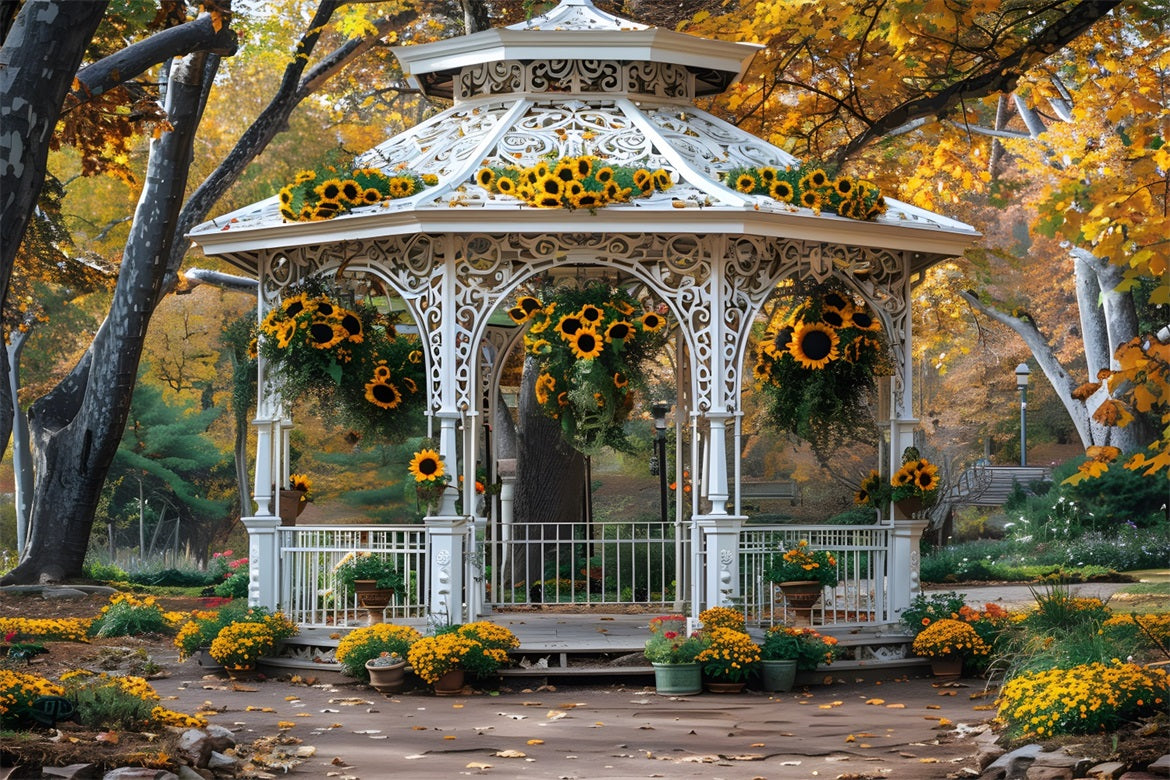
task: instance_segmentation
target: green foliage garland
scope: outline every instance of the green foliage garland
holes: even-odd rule
[[[724,174],[724,182],[740,193],[765,195],[779,201],[809,208],[818,214],[824,209],[845,217],[861,220],[872,220],[885,213],[887,208],[884,198],[876,186],[869,181],[843,175],[834,177],[817,165],[803,164],[796,168],[774,166],[734,168]]]
[[[811,444],[816,451],[825,452],[846,441],[866,438],[866,432],[876,434],[870,403],[876,392],[876,376],[889,374],[892,370],[880,324],[866,306],[842,289],[826,285],[775,316],[758,342],[753,372],[757,388],[765,397],[765,420],[774,428],[792,433]]]
[[[418,339],[397,334],[393,319],[381,314],[371,305],[342,306],[324,279],[312,276],[299,284],[290,287],[280,305],[269,312],[260,325],[259,351],[281,378],[285,399],[312,398],[325,413],[334,415],[341,423],[359,431],[392,440],[402,439],[416,423],[425,399],[423,361]]]
[[[590,454],[607,445],[620,450],[630,449],[621,427],[633,407],[635,390],[645,387],[644,363],[664,344],[666,317],[654,311],[647,311],[628,293],[594,281],[581,287],[564,286],[545,290],[540,297],[522,296],[508,314],[518,324],[531,323],[525,338],[525,353],[540,365],[535,390],[537,402],[548,416],[561,422],[564,439],[580,452]]]

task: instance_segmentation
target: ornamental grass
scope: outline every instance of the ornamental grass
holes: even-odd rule
[[[1167,670],[1114,661],[1080,665],[1065,669],[1053,669],[1023,674],[1008,681],[1000,690],[997,718],[1011,737],[1049,737],[1061,734],[1086,734],[1110,730],[1137,719],[1164,714],[1170,697],[1170,675]]]
[[[90,624],[89,631],[92,636],[103,637],[128,636],[148,633],[161,634],[172,634],[184,618],[183,613],[164,611],[153,596],[140,597],[130,593],[115,593],[102,609],[99,617]]]

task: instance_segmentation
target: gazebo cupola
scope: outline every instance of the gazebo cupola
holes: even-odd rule
[[[900,453],[910,442],[910,278],[934,262],[961,253],[977,234],[963,224],[887,198],[888,211],[876,220],[850,219],[738,191],[722,179],[727,172],[743,166],[797,166],[792,155],[695,106],[694,99],[719,93],[742,76],[758,47],[651,28],[601,12],[587,0],[566,0],[549,12],[519,24],[427,44],[394,49],[409,80],[431,98],[453,100],[452,106],[357,157],[356,166],[434,176],[438,183],[408,197],[365,206],[323,221],[285,222],[275,196],[203,224],[191,236],[209,254],[221,256],[260,279],[260,315],[277,301],[284,287],[308,275],[337,270],[372,275],[403,299],[426,341],[428,412],[438,421],[441,452],[465,477],[468,492],[474,482],[476,452],[475,425],[465,424],[484,413],[482,388],[489,317],[535,277],[596,268],[634,283],[668,307],[677,326],[688,383],[676,421],[689,414],[694,432],[691,454],[696,476],[692,611],[733,599],[737,593],[737,467],[728,474],[729,452],[738,440],[742,370],[752,322],[781,280],[840,278],[866,300],[883,321],[898,369],[892,383],[890,453]],[[543,159],[587,154],[611,164],[667,170],[675,184],[666,191],[594,209],[539,208],[478,186],[475,175],[484,166],[532,165]],[[432,530],[428,607],[453,619],[477,608],[478,596],[464,592],[470,518],[457,516],[451,499],[427,523]],[[287,425],[271,385],[263,384],[255,487],[256,517],[246,519],[256,538],[274,525],[272,485],[287,471]],[[898,519],[907,526],[891,563],[911,575],[891,587],[891,602],[909,604],[916,539],[909,519]],[[277,574],[262,573],[254,583],[254,600],[277,590]]]

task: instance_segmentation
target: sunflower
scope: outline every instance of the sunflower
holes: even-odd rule
[[[501,176],[495,181],[497,192],[498,190],[501,194],[510,195],[515,194],[517,186],[515,181],[508,177]]]
[[[756,179],[749,173],[745,172],[738,175],[735,181],[735,189],[742,193],[752,193],[757,185]]]
[[[417,364],[421,363],[423,359],[423,355],[421,351],[416,349],[411,351],[408,355],[408,361],[413,364]]]
[[[558,406],[565,407],[563,406],[568,406],[569,402],[567,392],[562,392],[557,395],[557,399],[556,399]]]
[[[605,331],[605,336],[612,341],[622,341],[632,336],[634,332],[632,324],[624,320],[619,320],[610,324]]]
[[[366,384],[364,397],[371,403],[383,409],[394,409],[401,403],[402,395],[395,385],[387,381],[376,378]]]
[[[352,203],[357,204],[361,202],[363,191],[358,182],[352,179],[346,179],[341,183],[340,198]]]
[[[814,190],[809,189],[802,192],[800,200],[802,205],[813,210],[818,210],[821,208],[822,202],[820,195]]]
[[[551,393],[555,392],[556,388],[556,381],[554,377],[547,373],[541,373],[537,378],[535,385],[535,397],[539,404],[543,405],[549,402]]]
[[[401,377],[400,380],[409,393],[414,394],[418,392],[418,385],[411,377]]]
[[[314,180],[316,177],[316,172],[309,170],[302,170],[296,174],[293,184],[296,185],[308,182]]]
[[[477,184],[485,189],[491,189],[496,179],[496,174],[489,168],[481,168],[476,174],[476,180]]]
[[[391,375],[391,372],[389,368],[384,362],[374,367],[373,375],[376,380],[381,381],[385,381],[389,379]]]
[[[335,346],[346,338],[348,334],[337,322],[325,319],[315,319],[310,325],[308,331],[308,343],[318,349],[329,349]]]
[[[769,190],[769,195],[774,199],[783,202],[791,202],[794,192],[791,184],[784,180],[777,180],[771,186]]]
[[[598,169],[595,174],[594,177],[599,183],[604,184],[610,183],[613,178],[614,174],[612,167],[604,166]]]
[[[356,343],[361,343],[364,339],[361,319],[355,313],[345,310],[341,312],[340,325],[346,332],[349,340]]]
[[[826,307],[822,309],[821,317],[822,321],[834,328],[840,328],[844,326],[847,320],[846,313],[841,310],[834,308]]]
[[[771,376],[771,363],[765,360],[757,360],[753,366],[753,377],[757,380],[763,381],[768,380]]]
[[[632,315],[635,310],[632,304],[624,300],[619,300],[615,301],[611,301],[610,305],[623,315],[626,316]]]
[[[445,475],[444,465],[439,453],[431,449],[425,448],[415,453],[408,467],[409,471],[415,478],[416,482],[425,482],[438,480]]]
[[[535,339],[528,344],[527,346],[530,353],[536,355],[546,355],[551,353],[552,349],[552,345],[547,339]]]
[[[814,322],[812,323],[803,323],[796,329],[789,347],[790,355],[805,369],[822,369],[839,356],[838,351],[839,338],[835,329],[823,323]]]
[[[389,183],[389,190],[391,198],[401,198],[409,196],[413,194],[415,190],[415,184],[412,178],[406,177],[392,177]]]
[[[809,173],[807,178],[812,187],[818,188],[823,187],[829,182],[828,177],[824,170],[820,169],[815,169]]]
[[[510,319],[518,325],[525,323],[529,319],[529,314],[522,308],[518,306],[512,306],[507,312]]]
[[[575,357],[581,360],[590,360],[601,355],[604,344],[603,339],[594,331],[582,328],[576,332],[574,336],[570,338],[569,343]]]
[[[768,166],[761,168],[758,170],[760,180],[766,187],[771,185],[776,180],[777,172],[775,168]]]
[[[568,198],[572,204],[576,205],[581,195],[585,192],[584,187],[580,181],[574,180],[566,183],[564,189],[564,197]]]
[[[629,385],[629,380],[624,373],[620,372],[613,373],[613,383],[616,388],[623,388]]]
[[[653,187],[653,174],[646,169],[640,168],[633,173],[633,183],[644,193],[649,192]]]
[[[543,208],[553,208],[561,206],[561,198],[559,195],[539,194],[533,202],[533,205]]]
[[[586,304],[578,311],[577,315],[587,327],[594,327],[602,320],[604,313],[601,308],[592,304]]]
[[[854,191],[855,187],[854,180],[846,176],[840,176],[833,184],[834,188],[838,194],[843,197],[847,197]]]
[[[332,302],[325,298],[316,298],[309,302],[314,312],[320,317],[329,318],[334,316],[336,310]]]
[[[281,188],[279,195],[279,200],[282,206],[289,206],[292,200],[292,191],[290,187]]]
[[[938,487],[938,470],[937,466],[925,460],[921,460],[915,474],[914,483],[916,487],[925,492],[931,491]]]
[[[783,352],[789,349],[794,331],[792,325],[785,325],[777,332],[773,340],[774,347],[776,352]]]
[[[382,200],[382,194],[378,189],[371,187],[364,190],[362,194],[362,202],[369,205],[377,203]]]
[[[542,195],[554,196],[559,199],[564,190],[564,181],[553,175],[547,175],[539,177],[535,183],[536,192]]]
[[[322,201],[337,201],[342,189],[342,182],[338,179],[329,179],[316,187],[314,191]]]
[[[311,219],[322,220],[329,219],[336,215],[339,209],[338,203],[331,201],[321,201],[311,212]]]
[[[643,328],[649,332],[655,332],[661,329],[665,324],[665,319],[661,316],[654,312],[646,312],[641,319],[641,324]]]
[[[569,158],[563,158],[555,167],[552,172],[553,177],[565,183],[572,182],[576,178],[576,169],[573,161]]]
[[[663,191],[671,188],[673,184],[673,181],[669,173],[663,169],[657,169],[653,174],[653,181],[654,185],[658,190]]]
[[[579,208],[588,209],[592,209],[605,204],[605,199],[604,193],[587,190],[579,194],[574,201],[574,205]]]
[[[577,315],[565,315],[558,321],[557,329],[563,338],[569,339],[585,326]]]
[[[848,321],[845,325],[864,331],[875,331],[880,330],[880,324],[867,310],[854,308],[849,313]]]
[[[281,349],[287,348],[290,344],[298,326],[294,320],[290,320],[277,327],[275,335],[277,347]]]

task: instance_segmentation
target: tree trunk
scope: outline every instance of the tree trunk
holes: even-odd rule
[[[191,55],[172,68],[167,91],[167,115],[171,128],[152,141],[145,184],[139,201],[108,316],[80,363],[62,383],[32,405],[30,416],[35,473],[38,477],[33,496],[29,542],[22,563],[4,578],[3,583],[59,580],[81,571],[100,492],[126,423],[146,329],[162,284],[166,261],[177,238],[175,230],[193,154],[193,139],[201,115],[206,53]]]
[[[1092,256],[1088,253],[1074,250],[1069,254],[1073,257],[1075,285],[1087,370],[1087,381],[1096,381],[1100,370],[1109,368],[1112,354],[1110,347],[1108,330],[1106,326],[1103,308],[1096,304],[1100,297],[1100,286],[1096,269],[1089,261]]]
[[[519,399],[520,424],[517,439],[517,478],[514,509],[514,538],[518,543],[509,556],[510,570],[505,573],[505,581],[517,586],[527,587],[530,599],[538,602],[544,600],[539,581],[562,576],[576,579],[579,573],[571,570],[573,532],[582,521],[582,488],[585,478],[584,457],[563,441],[559,422],[548,418],[536,403],[534,389],[538,372],[535,363],[526,359]]]
[[[28,0],[17,15],[0,48],[0,216],[0,310],[5,308],[10,280],[17,250],[35,206],[45,177],[49,144],[66,94],[70,88],[85,50],[106,11],[107,1],[75,2],[64,0]]]

